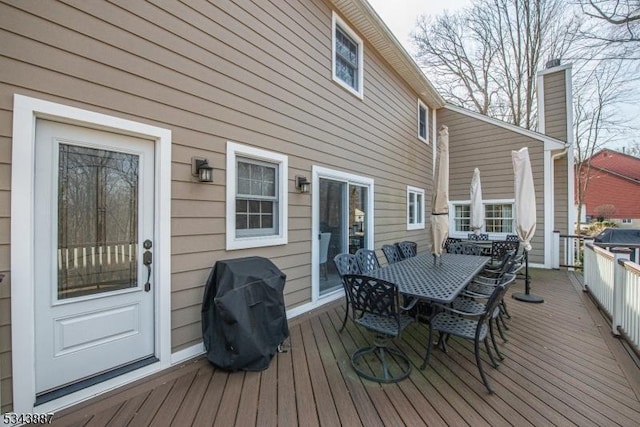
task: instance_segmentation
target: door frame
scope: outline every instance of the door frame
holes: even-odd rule
[[[154,144],[155,157],[154,178],[154,254],[153,272],[155,291],[154,309],[155,325],[155,355],[159,361],[137,370],[103,382],[38,406],[36,410],[40,413],[54,411],[169,367],[171,362],[171,282],[170,277],[171,209],[171,131],[166,129],[52,102],[14,94],[11,177],[11,304],[13,411],[19,413],[33,412],[36,393],[35,382],[35,323],[34,319],[35,271],[34,197],[35,193],[35,135],[36,119],[40,118],[147,139]]]
[[[344,182],[348,184],[355,184],[365,186],[369,188],[369,195],[367,205],[368,214],[366,220],[366,229],[370,231],[370,235],[367,241],[367,248],[372,249],[375,247],[374,242],[375,231],[374,226],[374,179],[342,171],[336,170],[314,165],[312,168],[312,219],[311,223],[312,279],[312,302],[316,302],[320,300],[328,302],[344,297],[341,289],[340,289],[320,297],[319,240],[317,237],[320,232],[319,225],[320,214],[319,207],[320,197],[319,192],[320,178],[324,178]]]

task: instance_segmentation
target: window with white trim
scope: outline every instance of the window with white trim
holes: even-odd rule
[[[418,114],[417,118],[418,124],[418,135],[419,139],[425,142],[428,142],[428,109],[426,105],[420,100],[418,100]]]
[[[454,232],[467,232],[471,231],[470,222],[470,204],[454,204],[454,216],[453,220],[454,224]]]
[[[514,232],[513,223],[513,218],[514,212],[512,203],[501,203],[499,204],[485,204],[485,231],[488,233],[508,233],[510,234]]]
[[[340,84],[355,95],[361,98],[363,97],[363,55],[364,51],[362,39],[359,38],[354,31],[350,29],[342,19],[338,16],[334,12],[332,16],[332,37],[333,41],[332,50],[332,66],[333,80]]]
[[[285,244],[287,243],[287,156],[230,142],[227,142],[227,213],[226,224],[227,250]]]
[[[495,200],[484,201],[485,217],[485,221],[482,231],[486,233],[497,234],[514,234],[514,213],[513,202],[509,201]],[[471,214],[469,202],[453,202],[452,205],[453,216],[451,222],[452,233],[465,234],[471,232]]]
[[[627,219],[622,219],[622,223],[625,224],[632,224],[632,219],[626,218]]]
[[[424,210],[425,202],[425,193],[424,189],[408,186],[407,187],[407,230],[421,229],[425,228]]]

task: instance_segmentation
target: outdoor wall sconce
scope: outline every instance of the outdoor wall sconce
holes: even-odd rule
[[[301,193],[308,193],[310,190],[311,183],[309,182],[305,176],[296,176],[295,179],[295,185],[297,190]]]
[[[191,172],[193,176],[198,177],[200,182],[213,182],[213,168],[208,164],[208,160],[204,158],[196,157],[192,157]]]

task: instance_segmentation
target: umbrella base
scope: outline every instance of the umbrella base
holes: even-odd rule
[[[543,303],[544,299],[543,298],[539,296],[526,293],[514,293],[511,297],[519,301],[531,303]]]

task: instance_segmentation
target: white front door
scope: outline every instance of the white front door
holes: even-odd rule
[[[36,394],[40,395],[105,374],[155,356],[154,327],[153,245],[154,227],[154,145],[152,141],[114,133],[38,119],[36,123],[35,230],[35,370]]]

